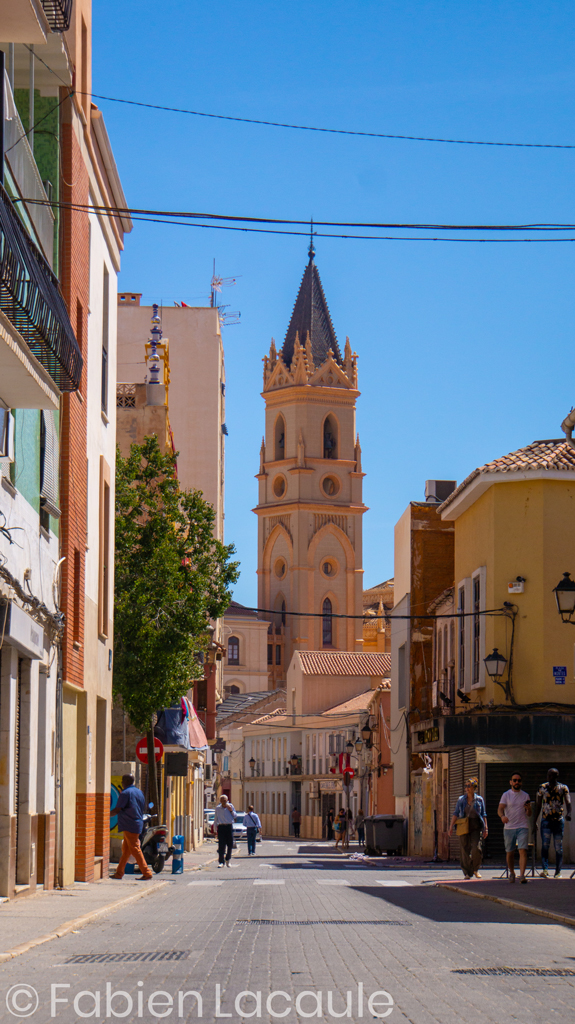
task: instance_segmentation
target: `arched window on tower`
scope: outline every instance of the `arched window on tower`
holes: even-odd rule
[[[332,627],[332,603],[330,599],[326,598],[323,603],[322,608],[322,646],[327,647],[332,645],[333,634]]]
[[[335,421],[332,416],[327,416],[324,422],[323,431],[323,459],[338,459],[337,444],[337,427]]]
[[[275,461],[285,460],[285,422],[283,416],[279,415],[276,421],[275,428],[275,442],[274,446],[275,454]]]
[[[239,639],[235,636],[230,636],[228,640],[228,664],[239,664],[239,656],[240,648]]]

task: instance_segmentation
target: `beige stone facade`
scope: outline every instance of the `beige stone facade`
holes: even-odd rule
[[[273,341],[264,365],[265,434],[260,455],[258,518],[258,606],[273,611],[273,626],[285,638],[281,666],[270,665],[270,686],[283,685],[293,653],[298,650],[356,650],[361,643],[362,585],[362,519],[363,515],[361,453],[355,425],[355,404],[358,396],[356,359],[348,339],[341,355],[311,251],[285,341],[279,354]],[[340,615],[358,616],[354,618],[336,618]]]

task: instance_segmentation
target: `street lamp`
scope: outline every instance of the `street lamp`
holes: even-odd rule
[[[254,775],[256,762],[253,756],[249,759],[248,763],[251,770],[252,778]]]
[[[495,648],[491,654],[484,658],[484,663],[487,671],[490,677],[496,680],[500,678],[503,674],[507,664],[507,660],[504,655],[499,652],[497,648]]]
[[[292,774],[295,774],[298,766],[298,759],[297,755],[293,754],[290,759],[290,763],[292,770]]]
[[[352,754],[354,750],[354,745],[352,741],[350,740],[349,739],[346,745],[346,753],[348,754]]]
[[[366,746],[369,746],[371,738],[371,730],[367,721],[361,731],[361,735],[363,740],[366,744]]]
[[[358,737],[355,742],[355,750],[358,755],[359,755],[362,750],[363,746],[363,740],[359,737]]]
[[[575,581],[570,578],[570,572],[565,572],[562,579],[553,590],[555,594],[558,610],[561,616],[563,622],[575,624],[572,618],[575,612]]]

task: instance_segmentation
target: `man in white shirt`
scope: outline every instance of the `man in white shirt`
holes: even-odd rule
[[[520,883],[527,883],[525,873],[527,865],[527,855],[529,832],[529,820],[532,814],[532,809],[529,794],[522,790],[522,779],[520,773],[514,772],[510,780],[511,788],[502,795],[498,808],[498,814],[504,824],[504,838],[509,879],[511,883],[515,883],[515,847],[519,849]]]
[[[214,827],[216,828],[218,837],[218,868],[222,868],[225,864],[229,867],[232,854],[233,844],[233,823],[236,818],[236,811],[226,795],[222,795],[220,799],[220,804],[216,807],[214,819]]]

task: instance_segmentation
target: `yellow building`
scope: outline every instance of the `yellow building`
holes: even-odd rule
[[[558,767],[561,780],[575,790],[575,676],[573,631],[561,621],[553,591],[565,571],[575,572],[575,452],[566,440],[539,441],[476,469],[439,507],[441,518],[455,523],[454,605],[457,613],[453,652],[455,684],[451,705],[437,711],[437,717],[411,726],[413,752],[449,751],[450,803],[472,768],[477,770],[493,828],[490,837],[491,853],[501,853],[502,837],[495,813],[501,793],[508,788],[511,773],[520,768],[524,788],[533,798],[549,767]],[[483,660],[496,649],[507,659],[498,679],[491,676]],[[575,852],[574,836],[566,836],[567,844]],[[446,691],[440,677],[438,690]]]
[[[358,396],[356,358],[347,339],[342,357],[314,260],[313,246],[308,261],[283,346],[278,354],[274,341],[264,362],[264,398],[266,405],[266,428],[260,456],[258,519],[258,604],[261,609],[272,609],[276,614],[270,645],[274,663],[269,666],[271,688],[285,685],[286,672],[294,651],[329,649],[355,651],[361,644],[362,586],[362,520],[363,516],[361,454],[355,426],[355,404]],[[282,664],[274,664],[278,651]],[[344,615],[358,618],[337,618]]]

